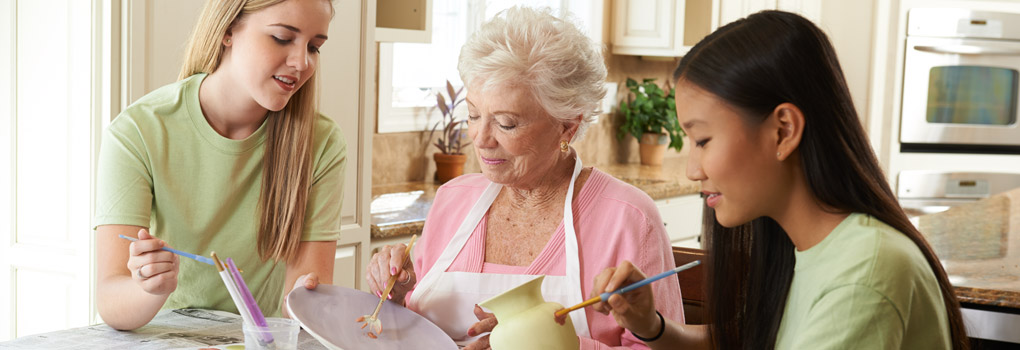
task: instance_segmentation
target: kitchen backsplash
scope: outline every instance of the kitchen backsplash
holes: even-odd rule
[[[436,150],[426,139],[429,134],[420,132],[407,132],[405,133],[386,133],[373,135],[372,155],[373,161],[372,173],[374,185],[431,180],[435,171],[432,155]],[[585,165],[639,162],[638,146],[635,138],[627,136],[623,141],[617,140],[616,133],[621,122],[615,110],[601,116],[597,123],[592,124],[582,139],[574,144]],[[635,56],[607,55],[608,74],[607,81],[618,83],[619,89],[616,99],[618,101],[626,97],[625,79],[629,77],[639,80],[645,78],[655,78],[660,85],[667,80],[672,81],[671,74],[679,60],[657,61],[643,60]],[[464,149],[468,159],[464,169],[466,173],[479,172],[480,168],[474,154],[474,148],[469,146]],[[690,146],[685,143],[683,152],[667,150],[666,158],[677,158],[685,156]]]

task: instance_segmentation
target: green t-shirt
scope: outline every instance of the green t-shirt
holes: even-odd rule
[[[837,226],[823,241],[808,250],[795,252],[796,261],[794,274],[777,339],[776,349],[951,349],[949,325],[945,306],[935,275],[918,247],[905,235],[877,219],[865,214],[853,213]]]
[[[221,136],[208,124],[200,107],[198,93],[205,74],[198,74],[162,87],[146,95],[124,110],[104,132],[99,157],[95,225],[131,225],[149,227],[151,233],[176,249],[205,256],[215,251],[221,259],[232,258],[241,270],[247,285],[265,315],[279,315],[286,271],[285,263],[262,262],[257,253],[256,238],[259,214],[257,207],[261,189],[266,133],[266,124],[244,140],[232,140]],[[346,145],[342,132],[333,120],[318,114],[314,128],[312,178],[302,241],[329,241],[339,239],[344,170],[346,163]],[[215,267],[182,257],[176,289],[162,308],[201,308],[238,312]]]

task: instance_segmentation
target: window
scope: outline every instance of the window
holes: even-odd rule
[[[447,79],[458,89],[463,85],[456,67],[461,47],[468,37],[483,23],[504,9],[517,5],[536,7],[548,7],[561,16],[568,12],[594,40],[601,43],[602,27],[602,3],[584,0],[474,0],[470,1],[456,0],[433,0],[432,42],[428,44],[410,43],[380,43],[379,54],[379,101],[377,133],[420,131],[430,129],[439,119],[440,114],[435,108],[434,92],[443,90]],[[459,117],[467,111],[460,107],[455,113]]]
[[[5,72],[0,88],[0,242],[0,329],[0,342],[26,335],[88,325],[90,321],[91,286],[91,213],[94,149],[98,127],[97,99],[94,95],[96,83],[93,73],[100,50],[92,50],[98,15],[90,1],[0,1],[0,71]]]

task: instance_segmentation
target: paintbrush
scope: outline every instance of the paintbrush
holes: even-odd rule
[[[623,294],[651,283],[658,280],[675,274],[681,271],[691,268],[700,264],[700,259],[692,262],[658,274],[610,292],[601,293],[598,297],[594,297],[572,307],[559,310],[554,314],[558,317],[561,317],[572,311],[594,304],[601,301],[607,301],[613,294]]]
[[[263,328],[269,327],[261,310],[247,286],[232,258],[226,258],[223,262],[224,267],[233,279],[238,292],[239,297],[243,300],[247,310],[251,317],[254,325]],[[269,332],[259,332],[259,338],[258,340],[261,345],[266,345],[273,344],[274,339]]]
[[[200,262],[216,266],[213,260],[207,257],[185,252],[171,248],[167,247],[162,247],[161,250],[168,251],[178,255],[193,259]],[[136,238],[127,236],[120,234],[118,237],[134,242],[139,240]]]
[[[216,252],[212,252],[211,255],[213,259],[220,276],[224,283],[227,289],[229,294],[244,322],[248,324],[255,325],[254,321],[240,293],[229,272],[217,256]]]
[[[377,318],[383,304],[392,290],[400,273],[395,275],[391,275],[384,290],[381,294],[381,298],[374,311],[371,315],[364,315],[356,319],[356,322],[364,322],[361,328],[365,328],[367,326],[371,326],[369,333],[367,335],[371,338],[375,339],[382,331],[381,321]],[[413,235],[410,241],[406,246],[404,258],[402,266],[410,259],[410,253],[415,242],[417,235]]]

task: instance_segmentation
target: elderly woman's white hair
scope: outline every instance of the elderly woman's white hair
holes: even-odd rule
[[[485,89],[493,86],[505,84],[522,84],[530,88],[532,94],[547,113],[567,123],[575,122],[578,116],[582,116],[577,132],[571,141],[578,140],[599,111],[600,102],[606,93],[604,85],[607,72],[601,52],[601,45],[595,43],[577,28],[572,22],[553,16],[548,8],[540,9],[516,6],[500,12],[491,20],[486,23],[467,40],[461,51],[458,68],[462,79],[468,87]],[[475,84],[484,81],[481,86]]]

